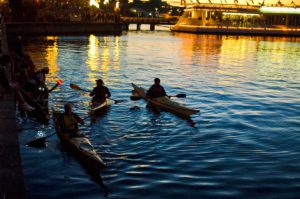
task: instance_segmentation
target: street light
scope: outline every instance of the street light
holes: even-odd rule
[[[95,0],[90,0],[90,6],[94,6],[98,8],[99,8],[99,3]]]

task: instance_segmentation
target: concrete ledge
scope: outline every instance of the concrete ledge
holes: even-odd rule
[[[26,190],[24,184],[23,173],[21,161],[18,134],[16,124],[16,112],[13,88],[10,92],[3,93],[3,96],[0,100],[0,199],[21,199],[26,198]],[[2,26],[0,37],[1,41],[1,46],[3,54],[8,54],[8,46],[5,28],[5,26]],[[10,63],[5,70],[8,79],[11,81],[13,75],[11,70],[12,65]]]
[[[45,23],[41,22],[15,22],[13,23],[6,23],[7,34],[28,35],[61,35],[84,34],[90,34],[94,33],[107,34],[115,34],[119,35],[122,31],[122,24],[118,23],[94,23],[72,22],[68,23],[56,22],[49,22]]]

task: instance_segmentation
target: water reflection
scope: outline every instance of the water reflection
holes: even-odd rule
[[[87,122],[84,131],[109,166],[102,174],[103,180],[98,176],[90,175],[90,179],[81,171],[88,172],[80,167],[77,161],[65,164],[60,161],[62,156],[55,143],[59,142],[56,137],[50,138],[47,148],[39,153],[30,148],[21,148],[26,183],[29,192],[35,194],[32,198],[103,198],[108,189],[103,186],[109,185],[109,197],[114,198],[236,198],[250,198],[257,195],[264,198],[270,198],[275,191],[279,198],[292,198],[299,195],[300,176],[298,167],[299,163],[299,112],[300,52],[299,43],[285,39],[274,38],[176,34],[168,33],[131,32],[120,37],[97,36],[91,37],[59,37],[57,42],[58,46],[58,75],[62,75],[64,80],[71,80],[83,87],[88,88],[95,79],[106,76],[107,83],[116,99],[128,99],[131,88],[129,82],[133,81],[148,88],[152,83],[152,78],[158,75],[170,95],[186,92],[187,98],[175,100],[189,107],[201,110],[201,114],[191,116],[197,128],[192,127],[179,117],[167,112],[154,113],[145,108],[146,104],[143,100],[134,102],[129,101],[112,106],[109,112],[100,117],[91,125]],[[76,109],[81,115],[86,114],[88,97],[80,97],[66,85],[64,92],[57,92],[55,98],[51,95],[50,104],[64,97],[74,96]],[[40,59],[40,63],[45,62],[44,51],[55,43],[33,42],[28,49]],[[24,140],[30,140],[36,133],[36,129],[22,134]],[[64,176],[77,176],[66,182]],[[52,187],[57,191],[43,194]],[[123,84],[113,84],[117,80],[121,80]],[[145,195],[150,189],[152,194]],[[49,130],[53,129],[50,123]]]
[[[113,70],[115,77],[115,78],[109,80],[111,81],[115,81],[117,77],[116,73],[119,69],[119,37],[115,37],[105,36],[100,39],[96,36],[94,35],[90,35],[89,38],[88,50],[86,63],[88,67],[89,71],[87,74],[89,82],[93,82],[94,84],[95,79],[101,78],[105,82],[107,82],[109,78],[110,72]],[[114,41],[110,41],[113,40],[114,38]],[[110,46],[113,45],[113,47]]]
[[[300,78],[297,73],[300,67],[300,62],[296,62],[288,64],[289,60],[294,60],[296,55],[300,60],[300,55],[298,43],[294,41],[300,41],[300,38],[276,37],[257,37],[235,36],[201,35],[181,33],[174,33],[174,35],[180,39],[180,58],[182,66],[181,68],[184,73],[203,73],[211,72],[219,74],[213,77],[218,85],[236,85],[240,82],[235,81],[241,77],[246,78],[252,78],[251,76],[259,72],[261,78],[276,79],[278,78],[278,70],[282,71],[280,78],[299,82]],[[197,65],[200,64],[202,68],[191,68],[192,65]],[[290,73],[290,71],[295,71],[295,73]]]
[[[70,164],[67,162],[71,161],[69,160],[70,156],[72,159],[73,157],[78,161],[80,165],[84,170],[85,172],[90,178],[93,182],[97,183],[102,190],[105,197],[107,197],[109,193],[108,191],[108,187],[104,184],[101,174],[101,172],[100,170],[96,170],[94,169],[79,157],[66,147],[63,146],[63,144],[61,144],[59,145],[62,152],[66,152],[66,155],[68,156],[62,156],[64,157],[67,164]]]
[[[108,77],[108,73],[110,69],[110,55],[111,57],[109,46],[109,37],[107,36],[105,37],[103,37],[103,41],[102,48],[100,67],[102,74],[102,79],[105,81],[103,82],[107,82]]]
[[[93,35],[90,35],[89,37],[89,41],[87,54],[87,58],[86,63],[90,70],[96,70],[98,69],[99,61],[99,41],[97,37]]]
[[[46,54],[45,58],[47,63],[47,66],[50,68],[49,73],[52,75],[47,77],[48,78],[50,82],[55,82],[57,79],[58,66],[57,62],[59,50],[58,52],[58,46],[57,42],[58,40],[57,36],[50,36],[46,37],[46,39],[48,42],[48,44],[46,48]]]

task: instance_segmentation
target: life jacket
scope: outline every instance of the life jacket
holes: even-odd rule
[[[163,97],[161,96],[166,96],[166,93],[164,89],[161,85],[155,86],[157,85],[152,85],[150,89],[148,90],[147,95],[148,96],[152,98]]]
[[[91,100],[94,102],[103,102],[101,101],[105,100],[106,97],[110,97],[110,93],[107,87],[103,86],[99,87],[95,87],[93,91],[92,90],[92,95],[94,95],[93,99]]]
[[[75,113],[67,114],[63,113],[62,115],[61,113],[60,120],[60,126],[63,132],[64,131],[74,131],[78,130],[78,117]]]

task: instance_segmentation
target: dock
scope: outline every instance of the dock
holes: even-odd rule
[[[16,118],[15,99],[13,90],[6,91],[0,83],[0,163],[0,199],[21,199],[26,198],[26,193],[23,175],[23,172],[20,155],[19,138],[16,122]],[[0,26],[1,34],[0,32],[1,46],[0,44],[1,49],[0,56],[8,54],[8,50],[7,41],[4,23],[1,23],[1,28]],[[5,68],[6,77],[11,81],[13,73],[13,68],[11,64],[8,64]]]

